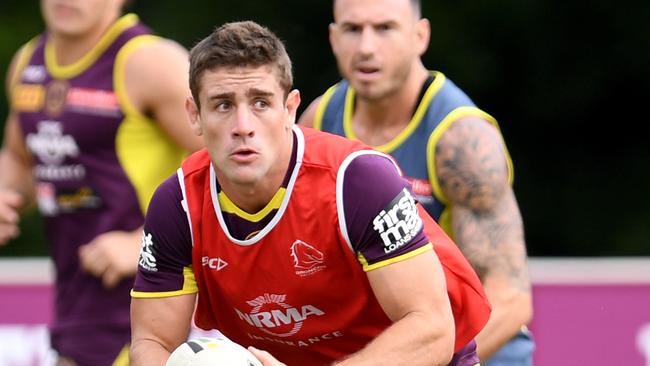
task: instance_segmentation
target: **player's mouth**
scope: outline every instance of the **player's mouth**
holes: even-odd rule
[[[77,15],[79,11],[75,7],[65,4],[57,3],[59,4],[55,4],[54,9],[55,15],[58,17],[66,17],[75,16]]]
[[[246,147],[242,147],[234,150],[230,155],[231,159],[238,163],[249,163],[253,161],[258,157],[259,153],[255,150],[251,148]]]
[[[361,81],[370,81],[374,80],[378,77],[380,73],[380,69],[376,67],[370,66],[359,66],[355,68],[354,72],[355,78]]]

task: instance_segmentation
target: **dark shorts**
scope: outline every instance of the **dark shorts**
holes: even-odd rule
[[[64,332],[52,332],[51,337],[52,348],[57,352],[59,356],[72,360],[79,366],[112,366],[124,350],[130,341],[130,329],[119,329],[107,327],[103,329],[75,329],[74,331],[68,330]]]
[[[474,340],[473,340],[460,350],[455,353],[451,361],[447,366],[473,366],[479,364],[479,360],[478,356],[476,352],[476,344]]]
[[[532,355],[535,348],[534,342],[529,331],[523,330],[516,335],[510,342],[505,345],[487,361],[482,362],[482,366],[532,366],[533,362]]]

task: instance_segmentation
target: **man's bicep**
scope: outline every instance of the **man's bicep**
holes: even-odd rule
[[[11,112],[7,118],[4,135],[4,140],[0,150],[0,167],[3,174],[0,174],[0,188],[15,190],[19,192],[30,202],[33,197],[33,178],[31,168],[31,157],[27,149],[22,132],[20,128],[17,115]]]
[[[169,353],[188,338],[195,301],[195,295],[191,294],[164,298],[132,299],[131,307],[132,349],[133,365],[140,365],[155,364],[152,360],[165,360]]]
[[[451,317],[451,309],[446,289],[445,277],[440,263],[434,251],[429,246],[427,250],[402,261],[397,262],[368,271],[367,276],[377,299],[388,317],[393,321],[397,321],[410,313],[418,312],[428,317],[433,316],[440,319]]]
[[[435,174],[445,199],[452,205],[462,205],[477,211],[488,210],[500,199],[509,183],[510,174],[504,144],[496,128],[486,121],[476,117],[465,117],[454,122],[442,135],[436,146],[435,155]]]
[[[454,240],[476,271],[481,279],[496,271],[507,274],[517,284],[526,287],[527,280],[525,260],[526,255],[521,216],[509,181],[510,173],[508,169],[507,158],[501,137],[495,127],[478,118],[466,118],[455,122],[442,136],[436,148],[436,171],[438,180],[450,207]]]

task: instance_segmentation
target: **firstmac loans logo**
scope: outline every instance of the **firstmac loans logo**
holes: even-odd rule
[[[380,212],[373,220],[373,229],[378,232],[383,243],[385,253],[391,253],[404,245],[414,238],[421,229],[423,224],[418,212],[414,198],[405,187],[388,205],[385,209]]]

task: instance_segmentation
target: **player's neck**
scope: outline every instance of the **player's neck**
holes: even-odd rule
[[[419,102],[419,98],[423,83],[430,74],[421,64],[412,71],[404,85],[393,93],[380,99],[370,100],[356,97],[352,123],[355,132],[360,140],[373,146],[378,146],[389,142],[395,137],[408,125]]]
[[[116,18],[112,17],[106,19],[101,23],[91,28],[89,31],[82,34],[72,35],[59,32],[50,32],[48,41],[52,44],[55,52],[56,60],[56,64],[60,66],[65,66],[73,64],[81,59],[93,49],[97,45],[104,35],[119,17]]]
[[[269,172],[256,182],[249,184],[243,184],[229,180],[215,168],[215,174],[221,190],[238,208],[250,214],[254,214],[265,208],[282,186],[288,171],[295,167],[290,164],[293,150],[293,133],[291,132],[288,140],[284,144],[289,148],[283,150]]]

